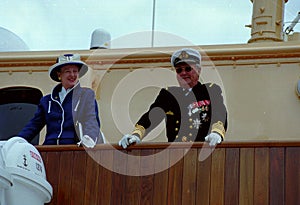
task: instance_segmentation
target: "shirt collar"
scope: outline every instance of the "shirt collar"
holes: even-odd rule
[[[60,93],[59,91],[60,102],[63,102],[66,96],[73,88],[67,89],[66,89],[62,86]]]

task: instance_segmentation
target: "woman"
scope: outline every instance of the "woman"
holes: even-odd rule
[[[85,63],[80,60],[80,56],[77,54],[65,54],[58,57],[55,64],[49,68],[49,74],[52,80],[60,83],[52,89],[52,93],[42,97],[38,106],[38,109],[34,116],[18,135],[29,141],[40,132],[45,125],[47,127],[44,145],[76,144],[81,144],[81,143],[87,147],[94,147],[100,134],[100,121],[98,115],[98,109],[93,89],[80,87],[79,78],[86,74],[88,67]]]

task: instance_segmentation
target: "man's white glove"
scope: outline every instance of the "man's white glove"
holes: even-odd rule
[[[85,147],[92,148],[96,145],[96,144],[94,140],[90,137],[88,135],[84,135],[81,140],[81,141],[77,143],[79,147],[82,143]]]
[[[140,141],[140,138],[135,135],[126,134],[126,136],[125,134],[119,142],[119,146],[122,146],[125,150],[127,147],[128,146],[134,143],[140,143],[141,139]]]
[[[210,143],[208,144],[211,146],[215,146],[220,143],[221,143],[222,139],[220,135],[216,133],[213,132],[211,133],[205,137],[205,141]]]

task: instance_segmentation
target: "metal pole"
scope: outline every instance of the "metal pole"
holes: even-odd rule
[[[152,36],[151,43],[151,47],[155,46],[154,45],[154,36],[155,22],[155,6],[156,8],[155,4],[156,6],[156,0],[153,0],[153,8],[152,23],[152,34],[151,38]]]
[[[292,22],[285,30],[285,32],[287,35],[290,34],[290,31],[291,33],[298,22],[299,22],[300,18],[300,12],[298,12],[298,14],[294,20]]]

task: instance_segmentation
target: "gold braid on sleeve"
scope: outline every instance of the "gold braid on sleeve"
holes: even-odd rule
[[[140,139],[144,139],[143,138],[145,134],[145,128],[143,126],[136,124],[135,127],[134,132],[133,130],[132,134],[137,134],[138,135]]]
[[[210,131],[215,132],[219,134],[220,134],[224,141],[225,133],[225,129],[223,123],[221,121],[217,121],[219,122],[213,124],[212,126],[212,130]]]

